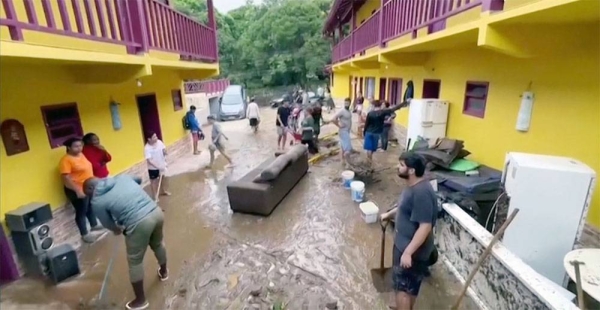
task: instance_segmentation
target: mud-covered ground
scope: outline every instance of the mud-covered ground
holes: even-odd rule
[[[169,168],[169,186],[173,196],[161,198],[160,204],[165,210],[165,242],[167,247],[170,273],[170,280],[161,284],[156,277],[156,261],[149,250],[145,261],[145,287],[152,309],[331,309],[387,309],[391,295],[377,293],[372,283],[370,270],[379,264],[381,230],[378,224],[365,224],[356,203],[351,201],[350,192],[340,185],[340,174],[343,169],[338,155],[320,161],[311,167],[308,173],[269,217],[260,217],[230,213],[226,185],[242,176],[276,151],[274,110],[264,109],[260,131],[256,134],[251,133],[246,120],[222,123],[222,127],[230,139],[226,145],[235,163],[235,167],[225,169],[225,160],[219,156],[213,169],[205,169],[208,159],[207,150],[198,156],[188,155]],[[0,308],[5,309],[119,309],[134,296],[129,285],[123,238],[108,235],[95,244],[84,249],[81,261],[82,275],[57,286],[36,280],[25,279],[2,288]],[[394,147],[386,152],[377,152],[374,157],[377,173],[367,186],[366,197],[377,204],[383,212],[395,201],[404,184],[395,175],[399,149]],[[448,309],[461,287],[440,261],[432,270],[432,276],[425,281],[417,305],[417,309]],[[103,301],[97,298],[108,263],[115,252],[115,262],[109,275],[107,292]],[[387,235],[386,265],[391,266],[392,237]],[[464,299],[464,309],[477,309],[470,299]],[[336,130],[332,124],[323,128],[323,135]],[[356,147],[360,150],[360,140],[354,140]]]

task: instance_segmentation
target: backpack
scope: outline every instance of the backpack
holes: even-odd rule
[[[191,127],[189,121],[187,112],[186,114],[182,119],[182,124],[184,129],[186,130],[190,130]]]

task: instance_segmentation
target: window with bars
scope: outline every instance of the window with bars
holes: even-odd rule
[[[172,99],[173,103],[174,111],[178,111],[182,109],[183,109],[183,101],[181,91],[180,89],[176,89],[171,91]]]
[[[68,103],[66,104],[62,104],[46,106],[41,107],[41,110],[51,148],[62,147],[65,141],[71,138],[83,136],[83,131],[77,105],[76,103]]]

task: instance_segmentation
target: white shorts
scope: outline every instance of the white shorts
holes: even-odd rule
[[[277,134],[280,136],[284,136],[288,131],[288,129],[286,127],[282,126],[277,126]]]

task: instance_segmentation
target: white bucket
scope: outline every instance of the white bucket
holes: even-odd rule
[[[362,203],[360,203],[359,207],[362,213],[362,216],[365,222],[368,224],[377,222],[378,219],[379,209],[376,204],[370,201]]]
[[[355,174],[353,171],[347,170],[341,173],[342,180],[344,188],[349,189],[350,189],[350,185],[354,178]]]
[[[351,191],[351,196],[353,201],[358,202],[363,202],[365,190],[365,185],[363,182],[359,181],[354,181],[350,183]]]

